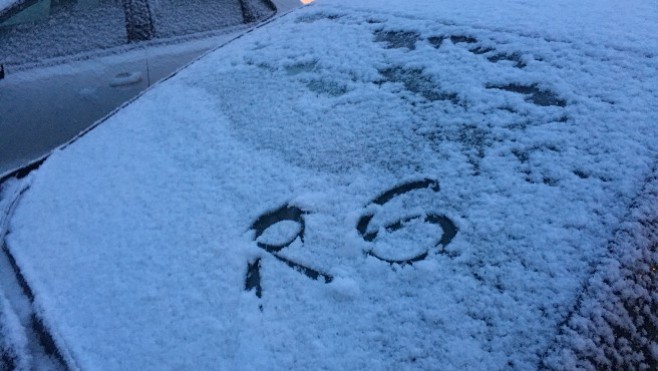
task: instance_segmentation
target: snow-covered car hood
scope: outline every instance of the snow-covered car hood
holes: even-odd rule
[[[33,293],[36,310],[69,367],[85,369],[508,369],[560,368],[575,361],[561,330],[601,263],[610,258],[609,244],[651,171],[658,154],[657,43],[646,36],[658,33],[656,9],[648,1],[614,2],[445,1],[389,2],[320,1],[273,22],[215,51],[154,88],[78,140],[54,153],[29,180],[30,184],[11,219],[7,245]]]

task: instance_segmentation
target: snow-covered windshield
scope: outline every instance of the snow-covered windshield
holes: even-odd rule
[[[591,368],[634,369],[656,363],[656,292],[616,278],[621,265],[631,266],[655,285],[655,249],[644,239],[633,240],[656,201],[655,173],[658,160],[658,41],[647,36],[658,34],[658,10],[646,1],[557,0],[546,2],[490,0],[336,1],[316,2],[271,22],[210,53],[152,89],[81,138],[56,152],[25,181],[28,186],[10,222],[6,246],[33,292],[35,313],[49,332],[63,362],[82,369],[326,369],[517,370]],[[617,336],[610,328],[627,320],[616,313],[629,303],[647,314],[647,329],[619,335],[621,356],[613,352]],[[607,294],[639,298],[636,302],[613,302]],[[627,347],[630,338],[641,347],[637,353]]]

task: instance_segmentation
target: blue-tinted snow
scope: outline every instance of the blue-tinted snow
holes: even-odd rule
[[[10,6],[14,5],[14,4],[19,2],[19,0],[0,0],[0,11],[2,11],[9,7]]]
[[[3,336],[0,339],[0,367],[4,370],[28,370],[30,361],[27,350],[27,341],[24,328],[21,325],[17,315],[14,313],[12,308],[2,291],[0,291],[0,332]]]
[[[380,2],[321,1],[276,21],[211,54],[150,91],[73,144],[57,152],[36,173],[13,218],[8,242],[35,294],[35,302],[70,364],[85,369],[265,369],[528,369],[537,368],[561,334],[561,328],[599,264],[609,258],[608,245],[658,155],[656,71],[656,8],[646,1],[614,2],[447,1]],[[454,222],[458,233],[444,246],[426,241],[436,228],[432,215]],[[269,226],[268,214],[284,216],[271,235],[256,236],[259,225]],[[261,293],[245,279],[259,258]],[[400,184],[427,184],[417,189],[387,197]],[[424,254],[428,256],[408,264],[387,264]],[[300,265],[320,274],[314,281]],[[286,236],[299,236],[285,245]]]
[[[8,10],[9,10],[9,8],[19,4],[19,3],[26,2],[23,0],[0,0],[0,14]]]
[[[608,247],[608,255],[599,265],[596,272],[588,281],[573,310],[569,314],[553,346],[549,347],[543,361],[548,367],[559,368],[596,370],[605,369],[638,369],[649,370],[658,368],[658,277],[658,219],[656,213],[658,202],[658,167],[654,167],[639,195],[631,203],[628,214],[616,232]]]
[[[12,306],[8,298],[12,293],[9,288],[7,277],[12,278],[13,274],[10,263],[6,261],[4,252],[0,250],[0,369],[7,370],[28,370],[31,363],[31,357],[28,350],[28,342],[24,326],[21,322],[16,306]],[[7,227],[7,220],[6,216],[12,211],[13,202],[20,192],[20,186],[18,182],[12,181],[7,181],[0,186],[0,235],[5,235]],[[0,249],[4,249],[4,244],[0,241]]]

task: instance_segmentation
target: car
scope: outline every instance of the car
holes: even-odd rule
[[[647,2],[619,3],[583,2],[455,1],[318,0],[258,27],[178,71],[53,153],[40,165],[4,178],[0,201],[3,218],[2,300],[5,358],[23,366],[35,360],[72,369],[351,369],[529,370],[534,369],[654,369],[657,365],[657,296],[658,112],[658,64],[657,9]]]
[[[238,36],[278,12],[283,14],[298,2],[292,0],[279,1],[276,6],[268,0],[220,1],[197,0],[184,2],[168,0],[150,2],[145,0],[120,2],[103,0],[17,1],[0,2],[0,109],[0,176],[41,158],[156,82],[208,51]]]

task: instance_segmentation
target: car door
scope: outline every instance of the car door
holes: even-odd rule
[[[249,1],[249,6],[237,1],[227,0],[199,0],[192,2],[177,0],[163,0],[156,2],[144,0],[3,0],[0,4],[0,65],[3,69],[0,87],[0,174],[6,173],[45,155],[157,81],[194,59],[204,52],[248,29],[246,9],[250,20],[261,20],[272,14],[273,10],[269,3],[259,0]]]

